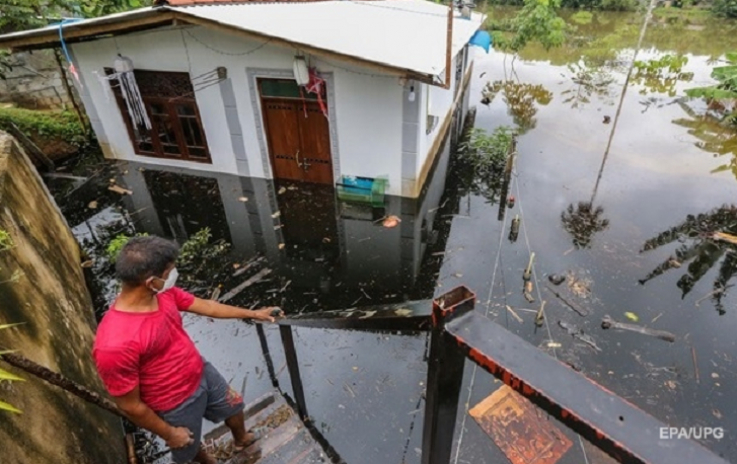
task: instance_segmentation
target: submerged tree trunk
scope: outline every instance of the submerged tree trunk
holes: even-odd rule
[[[125,417],[121,410],[111,401],[103,397],[98,393],[90,390],[66,377],[28,359],[20,355],[12,354],[3,354],[0,359],[21,370],[60,388],[76,396],[85,401],[108,411],[124,419]]]

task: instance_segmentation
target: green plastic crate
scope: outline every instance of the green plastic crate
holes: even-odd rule
[[[338,199],[342,201],[365,204],[368,204],[374,207],[380,207],[384,206],[384,201],[387,179],[376,179],[352,176],[341,176],[341,182],[336,185]]]

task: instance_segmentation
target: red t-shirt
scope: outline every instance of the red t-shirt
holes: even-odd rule
[[[119,311],[112,305],[103,318],[98,328],[93,349],[93,354],[98,372],[109,393],[113,396],[123,396],[139,385],[141,400],[155,411],[166,411],[174,408],[194,393],[200,383],[203,370],[203,359],[183,327],[180,311],[188,309],[194,301],[194,295],[175,287],[157,295],[158,311],[141,313]]]

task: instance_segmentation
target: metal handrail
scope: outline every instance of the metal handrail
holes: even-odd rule
[[[306,327],[343,330],[386,331],[397,333],[431,331],[422,450],[422,464],[448,464],[450,460],[465,359],[468,358],[619,462],[628,464],[663,463],[729,464],[729,463],[695,441],[687,440],[663,440],[658,433],[666,425],[568,366],[549,356],[494,322],[473,311],[477,295],[462,285],[436,299],[292,316],[278,322],[298,413],[305,423],[310,424],[291,327]],[[263,328],[258,326],[259,336],[273,383],[278,386],[274,373]]]

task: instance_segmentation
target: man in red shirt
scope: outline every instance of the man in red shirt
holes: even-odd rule
[[[178,275],[175,265],[179,250],[175,243],[156,236],[134,237],[123,247],[116,261],[116,273],[122,284],[122,290],[103,318],[98,328],[93,349],[93,354],[99,375],[118,406],[133,423],[160,436],[172,450],[174,463],[180,464],[192,461],[203,464],[215,464],[216,460],[206,453],[200,442],[202,417],[214,422],[224,421],[233,434],[233,448],[237,451],[245,449],[255,437],[244,429],[243,399],[227,383],[214,367],[204,360],[183,328],[181,310],[215,318],[252,319],[274,323],[273,308],[251,310],[220,304],[215,301],[200,299],[174,286]]]

